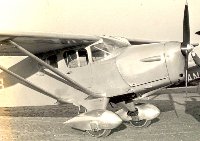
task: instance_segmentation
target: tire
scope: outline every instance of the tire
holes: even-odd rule
[[[151,124],[151,120],[149,120],[143,119],[145,120],[133,121],[134,120],[130,121],[130,124],[134,127],[139,128],[143,128],[147,127]]]
[[[109,135],[111,131],[111,129],[102,129],[97,131],[95,130],[87,130],[86,132],[90,135],[94,137],[98,137],[97,138],[101,137],[105,137]]]

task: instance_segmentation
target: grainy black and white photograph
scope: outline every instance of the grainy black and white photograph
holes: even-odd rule
[[[0,141],[123,141],[198,141],[200,137],[200,19],[200,0],[194,0],[72,0],[0,0],[0,129]]]

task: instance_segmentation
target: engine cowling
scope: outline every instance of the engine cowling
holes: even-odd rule
[[[181,43],[177,42],[170,42],[166,43],[159,43],[146,45],[132,46],[126,48],[123,53],[116,58],[116,63],[119,71],[124,80],[132,87],[132,92],[141,94],[163,87],[165,87],[178,81],[182,81],[184,79],[183,74],[184,76],[184,57],[181,52],[180,45],[181,47]]]

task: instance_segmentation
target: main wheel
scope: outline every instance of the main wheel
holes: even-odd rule
[[[94,137],[105,137],[109,135],[111,131],[111,129],[102,129],[100,130],[87,130],[86,132],[90,135]]]
[[[130,124],[135,127],[140,128],[147,127],[151,124],[151,120],[142,119],[144,120],[134,121],[135,120],[130,121]]]

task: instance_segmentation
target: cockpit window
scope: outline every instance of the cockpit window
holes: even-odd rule
[[[78,60],[79,66],[82,66],[80,67],[85,66],[89,63],[88,56],[86,49],[82,49],[78,51],[79,59]]]
[[[77,51],[73,50],[67,51],[64,53],[64,56],[66,64],[69,68],[73,68],[80,67],[84,66],[88,64],[88,58],[87,51],[85,49],[81,49]]]
[[[65,60],[66,64],[69,68],[73,68],[78,67],[78,65],[76,51],[72,50],[65,52],[64,55]]]
[[[109,55],[112,54],[107,50],[109,49],[105,48],[101,47],[102,48],[93,46],[91,48],[92,58],[93,62],[101,60],[105,58]]]
[[[91,46],[85,49],[86,48],[82,48],[78,50],[71,50],[64,52],[63,56],[65,60],[67,67],[71,68],[82,67],[88,65],[90,63],[100,61],[106,60],[113,57],[113,55],[112,54],[115,49],[114,47],[109,45],[99,44],[100,45]]]

